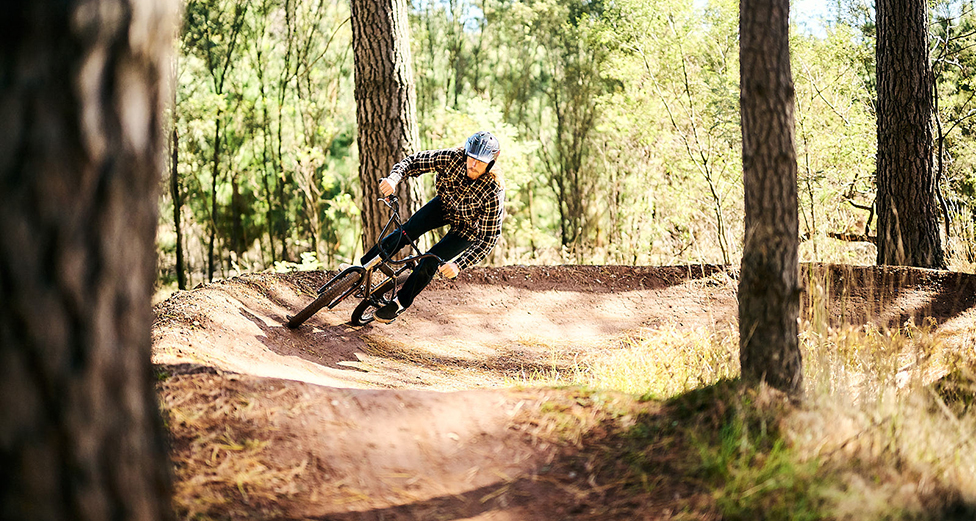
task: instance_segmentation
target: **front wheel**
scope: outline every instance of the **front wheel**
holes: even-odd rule
[[[297,328],[323,307],[327,305],[334,305],[337,298],[338,298],[360,281],[362,274],[354,271],[350,271],[340,278],[332,282],[307,306],[294,316],[290,316],[286,326],[293,329]]]

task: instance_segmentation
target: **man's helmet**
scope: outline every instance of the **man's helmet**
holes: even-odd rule
[[[466,156],[488,163],[485,172],[490,171],[494,163],[500,152],[500,146],[498,141],[489,131],[479,131],[468,138],[464,147]]]

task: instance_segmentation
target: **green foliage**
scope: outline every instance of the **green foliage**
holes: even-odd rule
[[[738,4],[733,0],[696,2],[629,0],[611,2],[579,0],[416,1],[409,13],[422,148],[456,147],[474,130],[488,128],[500,136],[504,151],[497,168],[507,183],[506,233],[490,263],[619,263],[634,264],[737,263],[742,232],[741,145],[738,103]],[[280,0],[188,0],[180,44],[173,121],[179,137],[177,173],[183,198],[184,241],[193,278],[205,274],[210,234],[214,235],[219,274],[227,275],[235,262],[244,269],[265,269],[280,261],[295,262],[300,252],[312,251],[327,267],[361,252],[351,34],[344,1],[285,2]],[[796,99],[796,126],[803,261],[871,263],[876,255],[872,244],[835,239],[873,233],[875,135],[874,8],[864,0],[839,0],[822,31],[793,33],[791,43]],[[976,264],[973,200],[976,196],[975,98],[974,11],[971,0],[950,0],[933,3],[932,55],[938,90],[943,195],[949,212],[953,266],[964,269]],[[163,199],[162,273],[172,270],[172,200]]]
[[[298,271],[307,271],[324,269],[325,265],[317,258],[315,252],[304,252],[300,254],[301,261],[297,263],[285,261],[279,261],[274,263],[274,271],[277,273],[286,273]]]
[[[177,172],[184,202],[183,213],[191,277],[206,277],[206,253],[212,232],[216,243],[219,277],[240,270],[261,270],[278,262],[293,263],[300,252],[310,252],[327,264],[352,257],[359,248],[357,190],[354,143],[355,105],[352,100],[352,70],[348,8],[343,1],[281,2],[270,0],[243,2],[191,0],[186,6],[173,120],[179,139]],[[172,200],[163,200],[171,208]]]
[[[956,264],[969,269],[976,261],[976,251],[973,246],[976,235],[973,225],[976,209],[973,202],[976,194],[976,156],[973,143],[976,127],[976,54],[973,49],[973,40],[976,33],[976,8],[971,1],[944,1],[935,3],[931,28],[931,53],[937,93],[936,136],[936,167],[940,177],[944,200],[944,209],[950,222],[951,235],[948,246]]]
[[[776,428],[785,411],[774,404],[757,404],[750,391],[741,391],[729,400],[730,408],[717,432],[704,425],[695,425],[701,429],[691,434],[696,438],[705,478],[714,482],[716,502],[725,520],[747,520],[764,518],[805,520],[822,519],[823,476],[817,476],[818,461],[814,460],[805,461],[788,445]]]

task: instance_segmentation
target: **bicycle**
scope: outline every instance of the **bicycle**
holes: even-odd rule
[[[336,275],[328,282],[318,289],[318,294],[314,300],[294,316],[286,315],[288,328],[297,328],[324,307],[333,308],[351,295],[362,300],[353,311],[350,323],[358,327],[373,322],[375,311],[387,304],[395,297],[397,290],[407,278],[420,260],[432,258],[442,265],[445,261],[436,255],[421,253],[413,239],[402,233],[400,240],[406,240],[416,254],[399,260],[392,259],[382,247],[378,248],[380,253],[361,266],[350,266]],[[399,212],[399,204],[396,195],[380,199],[391,211],[390,218],[379,235],[381,242],[391,228],[395,230],[402,227]],[[379,280],[373,284],[375,275]],[[399,251],[399,244],[393,251]]]

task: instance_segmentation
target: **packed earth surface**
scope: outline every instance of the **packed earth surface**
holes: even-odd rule
[[[638,420],[668,430],[669,404],[629,395],[530,385],[534,379],[573,371],[655,332],[695,329],[737,336],[736,273],[721,266],[698,265],[675,267],[577,266],[518,266],[468,269],[456,280],[436,279],[393,324],[349,325],[354,298],[319,312],[297,330],[285,327],[286,316],[304,307],[334,272],[247,275],[178,292],[154,307],[153,353],[165,422],[170,433],[178,509],[185,518],[377,520],[404,519],[552,520],[563,519],[666,519],[681,513],[692,518],[717,518],[708,494],[681,463],[688,443],[664,436],[642,451],[644,468],[657,469],[638,494],[617,486],[630,467],[607,456],[631,442],[626,429]],[[806,306],[814,284],[826,293],[831,322],[872,322],[883,328],[929,321],[949,338],[970,339],[976,319],[976,275],[900,268],[804,265],[802,276]]]

